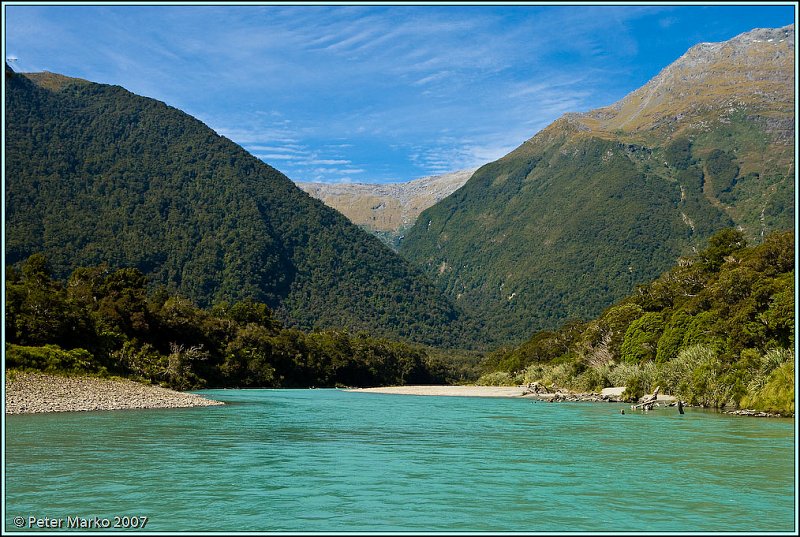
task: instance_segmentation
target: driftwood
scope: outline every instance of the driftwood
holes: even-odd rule
[[[523,395],[536,394],[548,394],[553,393],[543,385],[536,382],[532,382],[528,383],[523,392]]]
[[[642,398],[640,403],[636,405],[631,406],[632,409],[636,409],[651,410],[656,403],[659,391],[660,391],[660,386],[658,386],[651,395],[646,396]]]

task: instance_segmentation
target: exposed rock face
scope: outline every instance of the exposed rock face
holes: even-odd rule
[[[476,169],[468,169],[441,175],[425,177],[404,183],[371,184],[359,183],[296,183],[300,188],[343,214],[354,223],[374,232],[391,244],[402,235],[403,230],[413,225],[421,212],[451,194],[463,185]]]
[[[672,134],[678,130],[703,128],[703,120],[720,119],[720,111],[731,113],[746,108],[749,114],[757,113],[766,119],[768,131],[773,131],[775,143],[793,144],[793,122],[787,117],[793,114],[794,100],[793,91],[794,27],[790,25],[782,28],[770,29],[756,29],[721,43],[701,43],[692,47],[682,56],[664,69],[647,84],[611,106],[580,114],[568,114],[569,118],[578,122],[577,127],[595,131],[657,131],[661,134]]]

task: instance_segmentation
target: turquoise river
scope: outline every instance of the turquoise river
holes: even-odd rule
[[[795,420],[741,417],[688,408],[683,416],[674,408],[662,408],[646,413],[631,411],[626,405],[607,403],[548,403],[516,398],[430,397],[360,393],[332,390],[208,390],[200,393],[230,403],[225,406],[169,410],[139,410],[7,416],[5,426],[5,532],[64,531],[78,520],[113,524],[147,521],[143,532],[525,532],[795,532]],[[34,521],[62,522],[62,530],[41,530]]]

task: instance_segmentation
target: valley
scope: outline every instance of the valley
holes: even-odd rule
[[[65,3],[4,2],[4,298],[3,530],[12,536],[66,527],[174,533],[495,534],[541,532],[779,534],[797,532],[796,309],[797,6],[790,3],[616,4],[523,3],[345,4],[319,3]]]
[[[470,169],[442,175],[426,177],[401,183],[313,183],[297,182],[299,187],[314,197],[340,212],[355,224],[375,234],[394,250],[398,249],[406,231],[412,227],[421,212],[450,195],[464,184],[476,170]]]
[[[689,349],[727,373],[747,371],[738,381],[762,384],[709,401],[704,388],[664,380],[665,387],[703,405],[736,407],[746,400],[765,410],[791,412],[785,394],[772,401],[759,388],[785,389],[776,375],[793,363],[788,305],[793,267],[786,259],[793,245],[794,189],[792,77],[794,28],[756,29],[723,43],[696,45],[647,84],[611,106],[584,113],[567,113],[501,159],[473,169],[394,184],[296,183],[186,113],[121,88],[50,73],[17,73],[6,65],[8,126],[7,159],[7,350],[13,367],[139,377],[180,389],[214,386],[367,386],[414,382],[559,383],[587,391],[625,384],[632,398],[653,387],[655,363],[678,363]],[[748,262],[746,270],[720,263],[720,251],[732,259],[782,260],[770,270],[763,260]],[[708,296],[685,305],[683,296]],[[742,325],[750,331],[730,340]]]

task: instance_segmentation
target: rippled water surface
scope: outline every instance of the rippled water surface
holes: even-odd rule
[[[147,531],[519,531],[524,532],[599,531],[795,531],[795,421],[730,416],[689,408],[683,416],[673,408],[619,414],[624,405],[581,403],[548,404],[529,400],[389,395],[326,390],[208,390],[205,395],[231,403],[222,407],[8,416],[6,422],[6,531],[15,530],[14,517],[37,518],[148,516]]]

